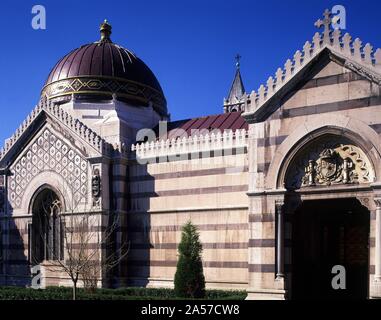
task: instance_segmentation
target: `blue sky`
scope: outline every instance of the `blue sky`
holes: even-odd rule
[[[314,23],[325,9],[337,4],[345,5],[347,12],[347,30],[354,38],[359,37],[365,43],[369,42],[376,47],[381,47],[380,25],[381,1],[333,1],[311,0],[306,1],[294,0],[282,1],[268,0],[264,1],[234,0],[149,0],[141,1],[57,0],[6,0],[1,2],[0,99],[0,145],[10,136],[36,104],[43,84],[50,70],[63,55],[80,45],[99,40],[99,25],[106,17],[113,26],[112,40],[136,53],[154,72],[162,85],[173,120],[181,119],[222,112],[222,100],[227,95],[235,70],[234,56],[239,52],[242,57],[241,70],[247,92],[254,90],[271,75],[307,41],[311,39],[316,30]],[[47,29],[37,31],[31,28],[32,15],[31,10],[35,4],[45,5],[47,13]]]

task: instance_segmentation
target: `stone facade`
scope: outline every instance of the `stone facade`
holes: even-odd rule
[[[341,39],[340,30],[330,33],[327,25],[322,36],[316,33],[312,45],[307,41],[303,53],[297,51],[294,61],[288,60],[284,70],[278,69],[275,82],[269,77],[267,88],[261,85],[258,94],[254,92],[248,97],[245,117],[249,123],[249,173],[249,230],[251,237],[249,241],[249,297],[255,299],[261,298],[282,299],[292,296],[294,247],[293,236],[294,214],[301,203],[312,200],[357,198],[368,210],[371,218],[369,239],[369,297],[379,297],[379,263],[379,252],[381,248],[375,244],[380,236],[376,230],[376,224],[379,220],[378,209],[380,154],[380,142],[379,129],[380,87],[371,74],[379,74],[379,49],[373,59],[370,44],[365,46],[364,51],[360,51],[361,41],[356,39],[352,47],[348,33]],[[265,239],[272,245],[263,245]]]
[[[115,96],[109,101],[91,102],[73,99],[59,105],[51,101],[42,101],[5,145],[0,157],[1,283],[26,285],[30,282],[31,228],[35,196],[46,187],[55,191],[62,204],[65,216],[94,214],[97,218],[97,234],[102,237],[109,215],[118,217],[119,224],[115,237],[117,246],[124,242],[131,243],[127,259],[120,264],[112,286],[127,285],[172,287],[177,260],[177,246],[181,237],[181,228],[189,219],[198,227],[203,247],[203,264],[208,288],[247,289],[249,299],[289,299],[301,294],[319,290],[311,279],[310,289],[300,287],[304,272],[299,270],[303,243],[301,224],[309,225],[314,241],[304,240],[310,251],[314,248],[325,261],[332,262],[324,253],[324,244],[331,238],[331,247],[341,250],[336,256],[357,270],[354,274],[363,276],[364,298],[381,298],[381,92],[381,49],[374,52],[370,44],[363,47],[359,38],[352,42],[349,34],[342,36],[339,30],[330,31],[330,22],[325,24],[323,34],[318,33],[280,70],[255,92],[246,95],[238,68],[228,99],[224,103],[224,117],[194,119],[181,126],[177,123],[171,123],[180,134],[136,143],[136,136],[157,126],[161,120],[168,120],[149,106],[135,105],[121,101]],[[52,272],[45,275],[44,281],[49,284],[68,284],[66,275]],[[206,132],[187,135],[188,131],[202,123]],[[365,251],[348,238],[355,238],[369,246]],[[106,285],[107,275],[101,275],[98,283]],[[242,111],[245,122],[233,113]],[[330,21],[330,13],[325,12],[325,22]],[[335,213],[328,215],[323,212],[327,208]],[[234,126],[238,117],[242,124]],[[319,238],[322,233],[327,239]]]
[[[248,182],[247,133],[243,130],[231,136],[226,135],[213,138],[209,136],[184,139],[178,149],[175,143],[169,147],[164,145],[146,151],[144,145],[137,151],[138,163],[130,165],[129,174],[130,183],[129,190],[130,203],[128,225],[133,246],[130,256],[130,274],[137,284],[145,284],[149,274],[149,282],[155,285],[172,286],[177,258],[177,246],[181,237],[181,227],[190,219],[199,229],[203,246],[203,255],[206,280],[210,287],[223,288],[246,288],[248,279],[247,267],[248,207],[248,199],[246,195]],[[172,148],[183,151],[170,154]],[[159,161],[165,156],[171,156],[167,161]]]

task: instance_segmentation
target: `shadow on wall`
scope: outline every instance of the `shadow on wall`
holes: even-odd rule
[[[294,235],[295,231],[295,211],[302,206],[303,202],[299,193],[292,191],[288,191],[285,196],[285,200],[284,213],[285,220],[284,221],[285,225],[291,226],[291,234],[288,234],[284,242],[284,246],[289,250],[285,250],[284,257],[285,264],[284,269],[286,275],[285,280],[286,281],[285,285],[287,289],[287,299],[291,299],[293,296],[293,284],[294,280],[293,275],[295,272],[293,265],[294,261],[293,260],[294,248],[296,244],[295,241],[296,240]],[[278,223],[276,223],[276,228],[278,229]],[[278,217],[275,218],[278,219]]]
[[[149,211],[150,209],[150,198],[159,196],[155,192],[154,181],[154,177],[149,174],[146,165],[135,163],[129,168],[128,185],[129,186],[128,195],[127,211],[128,241],[130,241],[130,251],[126,263],[126,267],[128,274],[128,285],[133,286],[139,286],[144,287],[148,285],[150,278],[150,266],[155,266],[151,262],[151,249],[154,249],[153,241],[151,238],[151,219]]]
[[[104,285],[108,287],[122,287],[127,285],[136,286],[147,286],[150,276],[150,250],[153,246],[150,235],[151,227],[149,208],[149,199],[158,195],[154,192],[154,178],[148,174],[146,165],[135,164],[139,175],[133,174],[131,180],[127,180],[125,208],[128,214],[122,216],[120,228],[121,228],[122,240],[130,244],[129,252],[126,258],[121,261],[118,270],[111,270]],[[23,217],[18,221],[12,216],[7,216],[13,209],[11,204],[7,199],[4,185],[0,179],[0,286],[31,286],[33,277],[31,272],[32,264],[30,243],[32,228],[32,214],[28,218]],[[112,198],[111,208],[114,212],[117,207],[116,194],[111,190]],[[129,172],[134,170],[128,167]]]
[[[29,219],[22,218],[19,224],[16,224],[15,218],[11,216],[7,216],[13,209],[6,196],[4,184],[1,185],[1,180],[0,182],[0,286],[30,286],[32,282],[31,266],[29,256],[30,223],[32,217]]]

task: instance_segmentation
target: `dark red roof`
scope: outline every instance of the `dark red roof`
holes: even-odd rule
[[[46,85],[53,82],[73,77],[88,76],[98,76],[124,79],[144,84],[153,88],[162,93],[162,89],[158,81],[153,73],[144,62],[128,50],[111,42],[96,42],[84,45],[72,51],[65,56],[54,66],[49,75],[45,84]]]
[[[222,114],[213,115],[197,118],[176,121],[168,123],[168,138],[178,138],[183,132],[183,130],[186,131],[188,137],[189,136],[196,133],[194,130],[207,130],[212,131],[216,129],[221,130],[222,133],[225,130],[230,130],[235,131],[239,129],[248,129],[248,124],[241,115],[243,113],[235,112]]]

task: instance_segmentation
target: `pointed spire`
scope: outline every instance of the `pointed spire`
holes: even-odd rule
[[[245,93],[245,89],[243,83],[240,71],[240,62],[241,56],[237,53],[236,60],[236,71],[234,79],[231,88],[229,92],[228,99],[227,99],[229,103],[233,103],[239,101]]]
[[[228,98],[224,100],[224,113],[239,111],[243,111],[244,105],[243,99],[245,95],[245,90],[242,79],[240,71],[240,61],[241,57],[238,53],[235,58],[236,60],[236,71],[235,76],[228,95]]]

